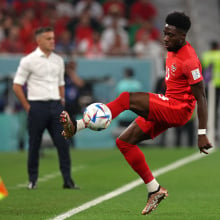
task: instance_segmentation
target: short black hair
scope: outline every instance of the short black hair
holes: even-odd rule
[[[43,27],[39,27],[35,32],[35,37],[39,35],[40,34],[47,32],[54,31],[54,28],[50,26],[47,26]]]
[[[175,26],[177,28],[181,30],[182,30],[187,33],[191,26],[191,22],[189,17],[182,12],[175,12],[177,11],[170,13],[166,18],[165,22],[169,25]]]

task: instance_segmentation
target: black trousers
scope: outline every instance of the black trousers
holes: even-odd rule
[[[61,124],[59,120],[59,115],[64,109],[60,101],[29,101],[31,107],[28,116],[28,130],[29,138],[28,161],[28,169],[29,181],[36,182],[38,178],[39,159],[40,149],[42,138],[43,132],[47,129],[52,139],[54,144],[57,147],[60,168],[64,181],[69,181],[71,178],[71,162],[69,148],[69,141],[64,139],[61,133],[63,129]]]

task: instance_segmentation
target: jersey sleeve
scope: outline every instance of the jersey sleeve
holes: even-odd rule
[[[59,82],[59,86],[64,86],[65,84],[64,76],[65,70],[65,66],[64,61],[61,57],[60,62],[60,67]]]
[[[30,73],[28,66],[29,66],[28,64],[28,60],[26,58],[22,58],[18,67],[14,78],[13,83],[17,84],[24,85],[24,84],[26,81]]]
[[[184,63],[183,67],[183,71],[186,76],[188,80],[188,83],[191,85],[195,84],[203,80],[202,71],[201,63],[200,63],[198,59],[191,59],[189,60],[188,60]]]

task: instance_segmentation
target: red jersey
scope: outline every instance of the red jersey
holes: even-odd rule
[[[195,98],[192,93],[190,86],[191,85],[195,84],[203,80],[201,63],[200,62],[193,47],[187,42],[187,44],[185,45],[180,49],[176,52],[169,52],[167,53],[166,64],[166,75],[165,79],[167,88],[165,97],[168,97],[182,101],[190,103],[194,106],[196,101]]]

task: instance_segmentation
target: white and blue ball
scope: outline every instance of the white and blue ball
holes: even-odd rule
[[[110,110],[105,104],[101,103],[93,103],[86,107],[86,108],[83,115],[83,119],[86,126],[87,127],[92,130],[99,131],[107,128],[110,124],[112,119],[112,115]]]

